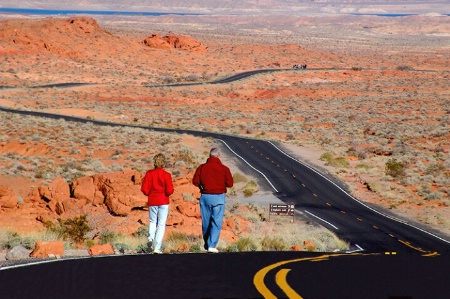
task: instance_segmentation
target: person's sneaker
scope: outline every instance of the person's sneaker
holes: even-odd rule
[[[162,254],[162,251],[157,249],[156,249],[152,251],[154,252],[152,253],[157,254]]]
[[[218,249],[214,248],[208,248],[207,252],[210,253],[219,253]]]

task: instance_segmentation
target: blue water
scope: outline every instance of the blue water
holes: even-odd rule
[[[153,16],[170,15],[168,14],[177,15],[198,15],[200,14],[184,13],[152,12],[130,11],[107,11],[85,10],[60,10],[38,9],[14,8],[0,8],[0,13],[20,14],[33,15],[116,15],[139,16]]]
[[[138,16],[148,16],[175,15],[200,15],[202,14],[185,13],[163,12],[152,12],[130,11],[114,11],[92,10],[56,10],[44,9],[10,8],[0,8],[0,13],[22,14],[31,15],[115,15]],[[351,14],[357,16],[370,16],[393,17],[398,17],[413,16],[416,14]],[[450,16],[450,14],[442,14],[445,16]]]

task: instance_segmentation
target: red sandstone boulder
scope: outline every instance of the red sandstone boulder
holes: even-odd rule
[[[37,241],[34,250],[30,253],[30,257],[39,258],[46,258],[50,256],[48,255],[52,255],[61,257],[64,253],[64,246],[63,242],[59,241],[39,241],[38,243]]]
[[[132,209],[146,207],[147,205],[147,197],[140,192],[140,187],[139,179],[141,175],[137,170],[129,170],[121,172],[102,175],[101,183],[102,181],[101,188],[102,192],[105,197],[105,203],[112,214],[120,216],[125,216],[129,214]]]
[[[70,197],[70,188],[68,184],[63,178],[59,176],[52,182],[47,186],[42,185],[38,187],[40,197],[46,201],[48,202],[55,201],[53,202],[61,201],[65,199]]]
[[[171,34],[162,37],[157,34],[152,34],[146,38],[143,42],[143,44],[149,47],[159,49],[170,50],[174,49],[179,49],[183,50],[190,51],[202,52],[207,50],[207,47],[202,45],[200,42],[190,37],[186,36],[177,35]]]
[[[102,192],[97,185],[98,181],[98,176],[89,176],[85,177],[81,177],[72,182],[70,186],[74,197],[81,200],[85,200],[88,203],[95,205],[103,204],[104,200],[104,196]]]
[[[157,34],[153,34],[144,39],[143,44],[151,48],[160,49],[171,51],[173,48],[170,44],[159,35]]]
[[[307,240],[306,239],[303,243],[304,250],[312,252],[316,250],[316,246],[315,245],[312,241]]]
[[[110,255],[115,254],[113,246],[110,244],[97,244],[90,247],[89,246],[88,252],[91,256],[104,255]]]
[[[299,245],[295,245],[291,247],[290,250],[293,251],[303,251],[303,248]]]
[[[18,203],[18,198],[14,191],[9,187],[5,186],[0,186],[0,208],[13,208],[17,207]]]
[[[201,218],[199,203],[188,201],[184,200],[186,201],[179,201],[176,206],[176,210],[181,214],[188,217],[193,217],[199,219]]]

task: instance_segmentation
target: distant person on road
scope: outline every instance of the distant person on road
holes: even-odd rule
[[[202,231],[204,242],[204,249],[211,253],[218,253],[217,245],[219,240],[224,215],[225,205],[225,196],[227,189],[233,186],[233,179],[230,170],[227,166],[223,165],[220,159],[220,151],[216,148],[212,148],[209,157],[206,162],[198,167],[195,172],[193,179],[193,184],[201,189],[200,205],[200,209],[202,220]]]
[[[161,247],[165,232],[166,221],[168,216],[170,199],[169,196],[173,194],[174,190],[171,174],[164,170],[166,159],[163,154],[159,153],[153,157],[154,169],[147,171],[143,179],[141,187],[142,193],[148,197],[149,217],[150,221],[149,226],[148,244],[147,245],[149,251],[153,250],[153,253],[157,254],[162,253]]]

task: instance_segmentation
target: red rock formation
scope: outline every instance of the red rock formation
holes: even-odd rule
[[[190,37],[178,35],[170,34],[163,37],[157,34],[152,34],[146,38],[143,42],[143,44],[149,47],[159,49],[167,50],[171,51],[173,49],[179,49],[189,51],[202,52],[207,50],[207,47],[202,45],[200,42]]]
[[[9,209],[17,207],[18,201],[17,195],[16,195],[12,189],[6,186],[0,186],[0,208],[9,208]]]
[[[91,256],[104,255],[111,255],[115,253],[113,246],[110,244],[97,244],[90,247],[89,246],[88,252]]]
[[[9,209],[3,207],[0,211],[2,219],[12,219],[7,223],[8,227],[18,227],[13,220],[18,218],[21,225],[25,228],[37,230],[44,228],[44,224],[57,223],[59,219],[65,220],[81,215],[88,215],[89,224],[94,232],[98,233],[105,229],[132,235],[141,227],[149,225],[147,199],[140,191],[141,182],[144,174],[134,170],[128,170],[120,172],[99,174],[80,178],[69,184],[59,177],[48,185],[41,185],[33,189],[23,203],[17,204],[17,197]],[[201,219],[198,201],[200,194],[198,188],[192,185],[190,180],[193,174],[188,174],[184,177],[174,178],[175,193],[171,196],[170,210],[167,222],[166,237],[173,232],[201,236]],[[231,240],[237,240],[240,234],[247,233],[247,221],[234,214],[233,217],[225,220],[220,238]],[[7,187],[0,188],[0,194],[11,194]],[[0,202],[3,206],[5,196],[2,196]]]
[[[30,253],[30,257],[41,258],[45,258],[49,257],[49,255],[59,256],[63,256],[64,252],[64,246],[63,242],[59,241],[39,241],[38,243],[37,241],[34,250]]]

